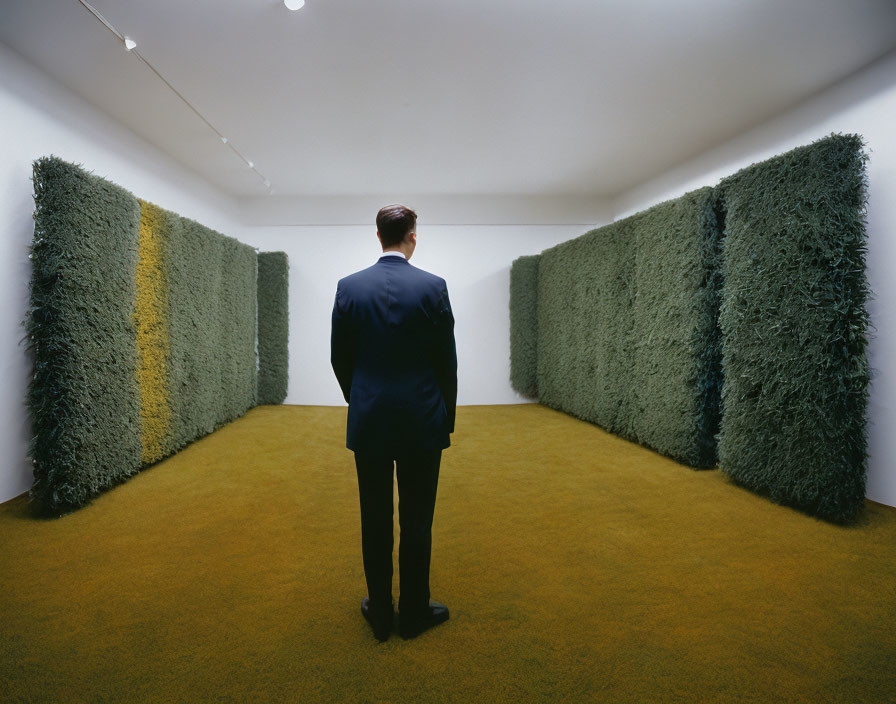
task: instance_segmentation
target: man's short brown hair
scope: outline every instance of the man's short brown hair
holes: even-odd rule
[[[376,219],[376,223],[383,247],[393,247],[401,243],[409,233],[413,231],[416,225],[417,215],[414,211],[400,204],[386,206],[379,210]]]

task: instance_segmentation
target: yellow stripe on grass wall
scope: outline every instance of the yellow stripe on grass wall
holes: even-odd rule
[[[171,428],[171,412],[168,388],[168,369],[170,349],[166,270],[162,237],[166,213],[159,207],[141,200],[141,219],[139,231],[139,257],[136,273],[136,301],[134,317],[137,336],[137,381],[139,385],[141,405],[140,420],[143,464],[154,462],[167,455]]]

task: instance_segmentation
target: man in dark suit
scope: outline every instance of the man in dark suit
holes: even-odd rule
[[[360,607],[379,641],[386,640],[392,628],[393,471],[398,475],[400,533],[399,564],[400,589],[398,631],[403,638],[412,638],[449,618],[448,607],[430,599],[429,580],[432,523],[442,450],[450,445],[449,435],[454,429],[457,383],[454,321],[445,280],[409,264],[416,245],[416,213],[400,204],[381,208],[375,220],[383,254],[373,266],[339,280],[332,316],[331,361],[348,407],[347,445],[355,454],[360,500],[363,561],[368,591]]]

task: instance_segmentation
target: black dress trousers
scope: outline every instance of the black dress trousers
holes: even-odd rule
[[[442,449],[403,451],[394,459],[386,454],[355,452],[360,498],[363,561],[371,609],[380,612],[392,609],[393,497],[393,471],[397,475],[399,499],[399,524],[400,530],[399,563],[400,591],[399,612],[406,617],[414,618],[424,613],[430,601],[429,578],[431,550],[431,532]]]

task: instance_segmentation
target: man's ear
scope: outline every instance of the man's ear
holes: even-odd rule
[[[377,234],[377,239],[378,239],[381,245],[382,245],[382,239],[380,234],[377,230],[376,236]]]

